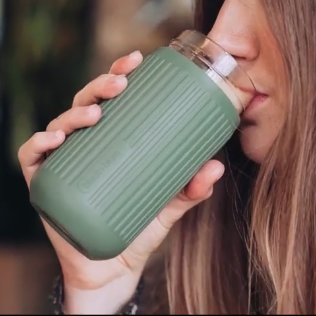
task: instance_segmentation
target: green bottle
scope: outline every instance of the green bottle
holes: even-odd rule
[[[161,47],[146,57],[143,62],[128,78],[129,83],[127,89],[116,98],[100,102],[103,116],[97,125],[76,131],[66,139],[65,143],[52,153],[33,176],[30,188],[30,201],[39,214],[62,236],[80,252],[91,260],[103,260],[113,258],[125,250],[129,245],[169,202],[184,187],[203,165],[219,151],[230,138],[240,123],[240,115],[245,104],[250,101],[254,87],[250,79],[233,58],[214,42],[199,32],[188,30],[172,41],[168,47]]]

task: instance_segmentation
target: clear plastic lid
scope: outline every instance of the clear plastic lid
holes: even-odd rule
[[[208,76],[219,86],[231,101],[239,113],[241,114],[245,108],[252,100],[256,91],[255,87],[251,79],[238,63],[236,59],[227,52],[219,45],[203,34],[194,30],[187,30],[183,32],[176,38],[171,41],[170,47],[176,50],[196,64],[199,68],[203,69]]]

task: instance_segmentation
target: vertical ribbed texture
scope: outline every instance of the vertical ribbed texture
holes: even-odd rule
[[[191,178],[206,161],[218,151],[231,136],[235,128],[234,122],[228,121],[225,113],[212,97],[219,90],[210,83],[210,91],[203,90],[197,82],[181,69],[172,65],[156,55],[150,55],[143,63],[129,78],[129,85],[126,91],[116,98],[102,103],[103,117],[97,126],[79,131],[70,136],[60,150],[55,151],[43,165],[69,185],[75,188],[80,196],[84,195],[88,210],[102,215],[100,220],[117,232],[127,244],[146,226],[169,201]]]

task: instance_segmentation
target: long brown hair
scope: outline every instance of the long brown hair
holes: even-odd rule
[[[162,284],[158,289],[159,294],[155,299],[165,303],[170,314],[312,314],[316,313],[316,198],[315,192],[316,180],[316,104],[315,100],[316,88],[316,0],[262,0],[273,31],[283,56],[289,81],[287,112],[284,123],[278,136],[260,167],[249,161],[240,150],[237,134],[229,143],[224,150],[226,169],[225,177],[216,185],[213,197],[186,214],[172,229],[166,241],[166,295]],[[199,0],[196,5],[196,27],[206,34],[211,29],[223,1]]]

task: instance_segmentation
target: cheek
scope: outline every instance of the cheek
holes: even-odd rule
[[[265,87],[268,87],[268,94],[269,96],[265,103],[258,107],[253,124],[246,126],[242,126],[240,132],[240,140],[243,151],[248,158],[259,164],[263,162],[265,157],[269,151],[278,135],[282,127],[286,113],[288,96],[287,94],[288,88],[287,78],[282,58],[279,53],[273,54],[274,58],[267,54],[271,58],[266,58],[266,62],[262,68],[262,72],[269,70],[265,78],[261,77]]]
[[[260,116],[260,117],[256,122],[251,125],[241,127],[240,134],[240,140],[243,151],[248,158],[259,164],[263,161],[280,131],[283,121],[285,108],[281,105],[282,103],[277,104],[270,102]]]

